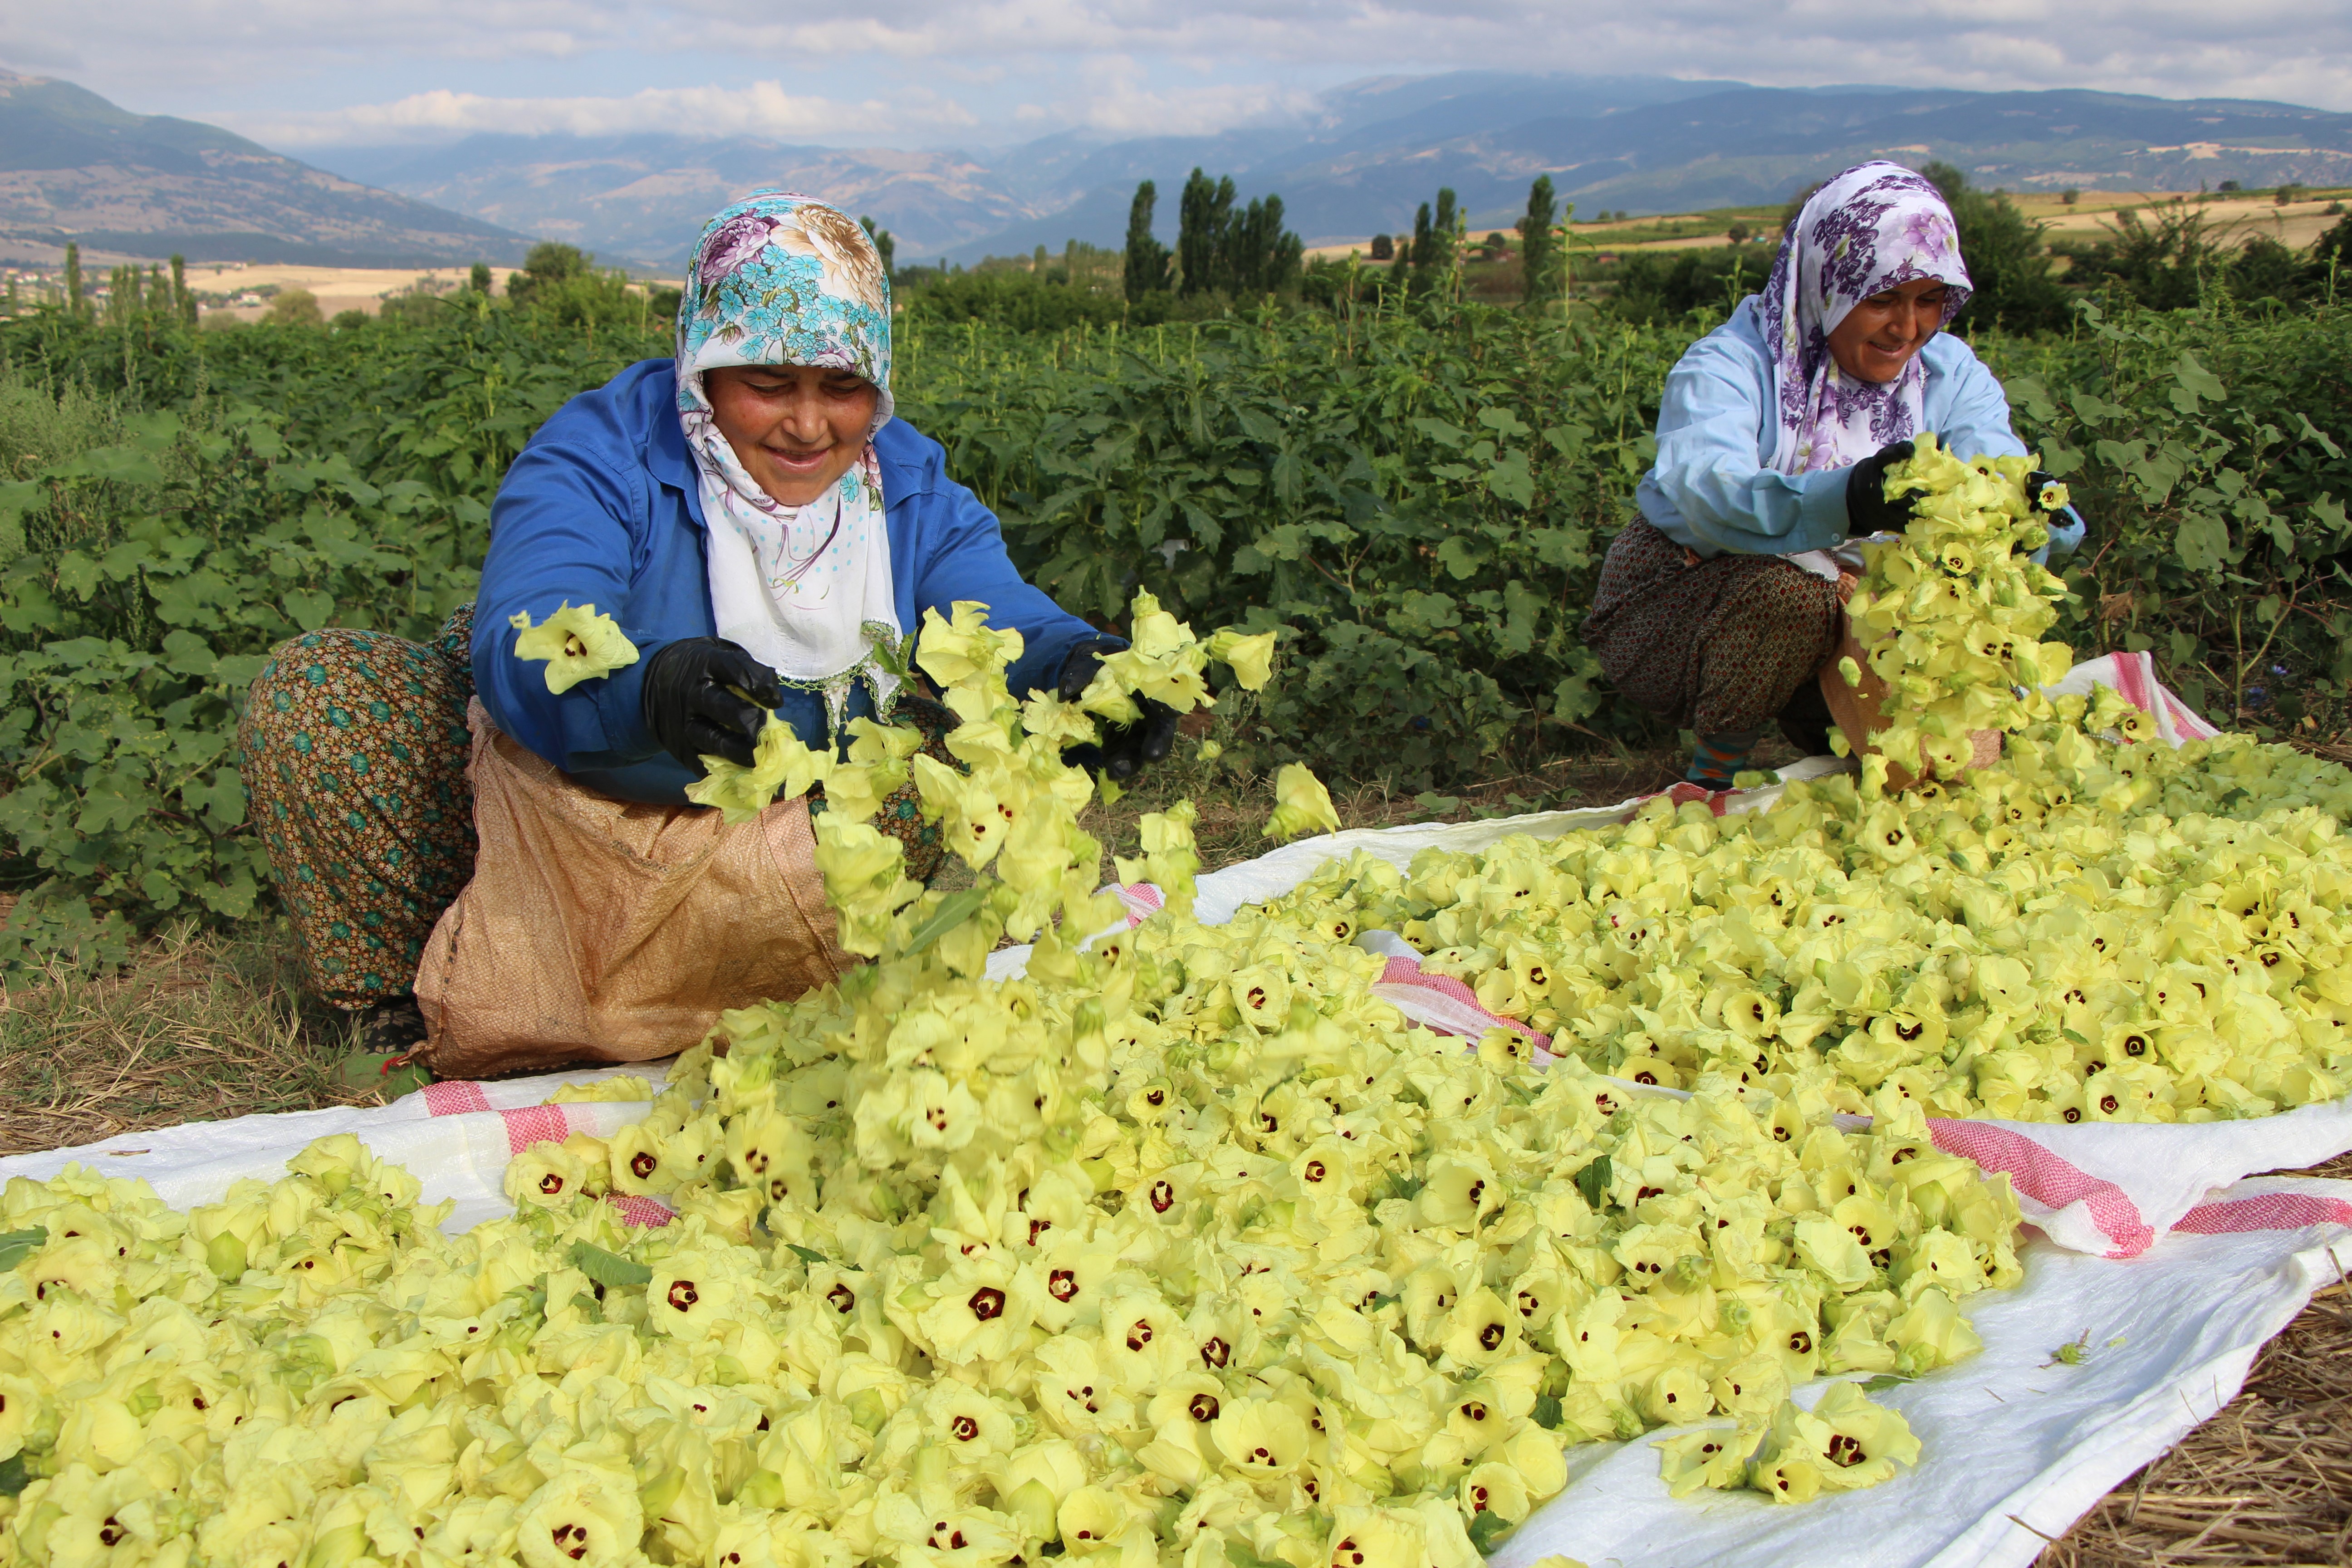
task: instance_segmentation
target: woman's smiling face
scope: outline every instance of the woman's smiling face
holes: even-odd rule
[[[1937,279],[1915,279],[1858,301],[1828,337],[1828,346],[1841,371],[1856,380],[1882,384],[1894,381],[1925,344],[1940,328],[1950,287]]]
[[[704,384],[717,426],[751,478],[771,497],[783,505],[803,506],[816,500],[836,484],[864,450],[879,395],[873,384],[845,369],[787,366],[730,366],[707,372]]]

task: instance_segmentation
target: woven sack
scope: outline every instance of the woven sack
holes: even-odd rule
[[[786,1000],[840,978],[856,961],[836,947],[835,914],[825,902],[806,802],[780,802],[751,821],[729,826],[717,811],[615,801],[586,789],[497,729],[478,700],[469,704],[470,763],[478,850],[474,877],[437,922],[424,950],[415,988],[428,1036],[419,1061],[440,1078],[476,1078],[549,1068],[564,1063],[641,1061],[669,1056],[703,1039],[721,1011],[768,999]]]
[[[1849,616],[1840,611],[1840,641],[1820,670],[1818,679],[1832,715],[1856,758],[1877,753],[1868,738],[1873,730],[1885,728],[1884,705],[1891,689],[1871,666],[1865,647],[1858,638]],[[1981,730],[1971,733],[1972,756],[1954,775],[1992,764],[2001,754],[2001,739],[1999,731]],[[1886,785],[1898,792],[1909,789],[1916,781],[1909,770],[1889,761]],[[1849,687],[1838,667],[1841,658],[1853,658],[1862,674],[1859,687]],[[1849,574],[1840,579],[1841,597],[1850,596],[1856,580]]]

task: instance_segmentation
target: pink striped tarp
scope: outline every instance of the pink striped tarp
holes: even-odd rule
[[[434,1117],[493,1113],[503,1121],[510,1158],[541,1142],[561,1143],[575,1131],[591,1131],[584,1123],[576,1128],[565,1104],[533,1104],[501,1109],[491,1104],[489,1086],[470,1080],[440,1080],[428,1084],[422,1091],[427,1114]],[[607,1195],[627,1224],[643,1227],[666,1225],[676,1216],[672,1210],[654,1198],[614,1194]]]

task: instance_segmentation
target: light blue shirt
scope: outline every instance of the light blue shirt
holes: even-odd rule
[[[1761,333],[1758,298],[1752,295],[1739,305],[1728,321],[1686,350],[1664,383],[1657,429],[1656,462],[1636,489],[1636,503],[1643,516],[1666,536],[1706,558],[1726,553],[1780,554],[1833,548],[1847,537],[1846,468],[1785,475],[1769,466],[1779,433],[1772,395],[1773,360]],[[1964,455],[2023,456],[2028,448],[2014,436],[2003,388],[1964,341],[1939,331],[1919,350],[1926,373],[1923,421],[1947,449]],[[2084,535],[2082,520],[2071,510],[2051,521],[2051,542],[2034,559],[2074,552]]]

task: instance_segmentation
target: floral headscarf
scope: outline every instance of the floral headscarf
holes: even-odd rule
[[[708,579],[718,635],[741,645],[790,684],[821,691],[836,731],[852,686],[864,679],[885,712],[896,693],[903,650],[874,436],[892,416],[889,285],[877,253],[862,226],[835,207],[797,194],[761,189],[723,209],[707,226],[689,263],[677,319],[677,396],[681,426],[697,465],[708,541]],[[850,371],[876,386],[878,395],[865,451],[831,492],[798,508],[777,502],[748,474],[715,421],[703,380],[711,369],[751,364],[816,366]]]
[[[1776,470],[1790,474],[1851,466],[1885,445],[1920,433],[1926,371],[1916,354],[1893,383],[1859,382],[1839,369],[1827,339],[1861,300],[1916,279],[1934,279],[1949,286],[1939,326],[1948,326],[1971,291],[1950,209],[1931,181],[1900,164],[1877,160],[1850,168],[1823,185],[1810,198],[1784,237],[1759,302],[1763,335],[1773,354],[1778,435],[1771,463]]]

